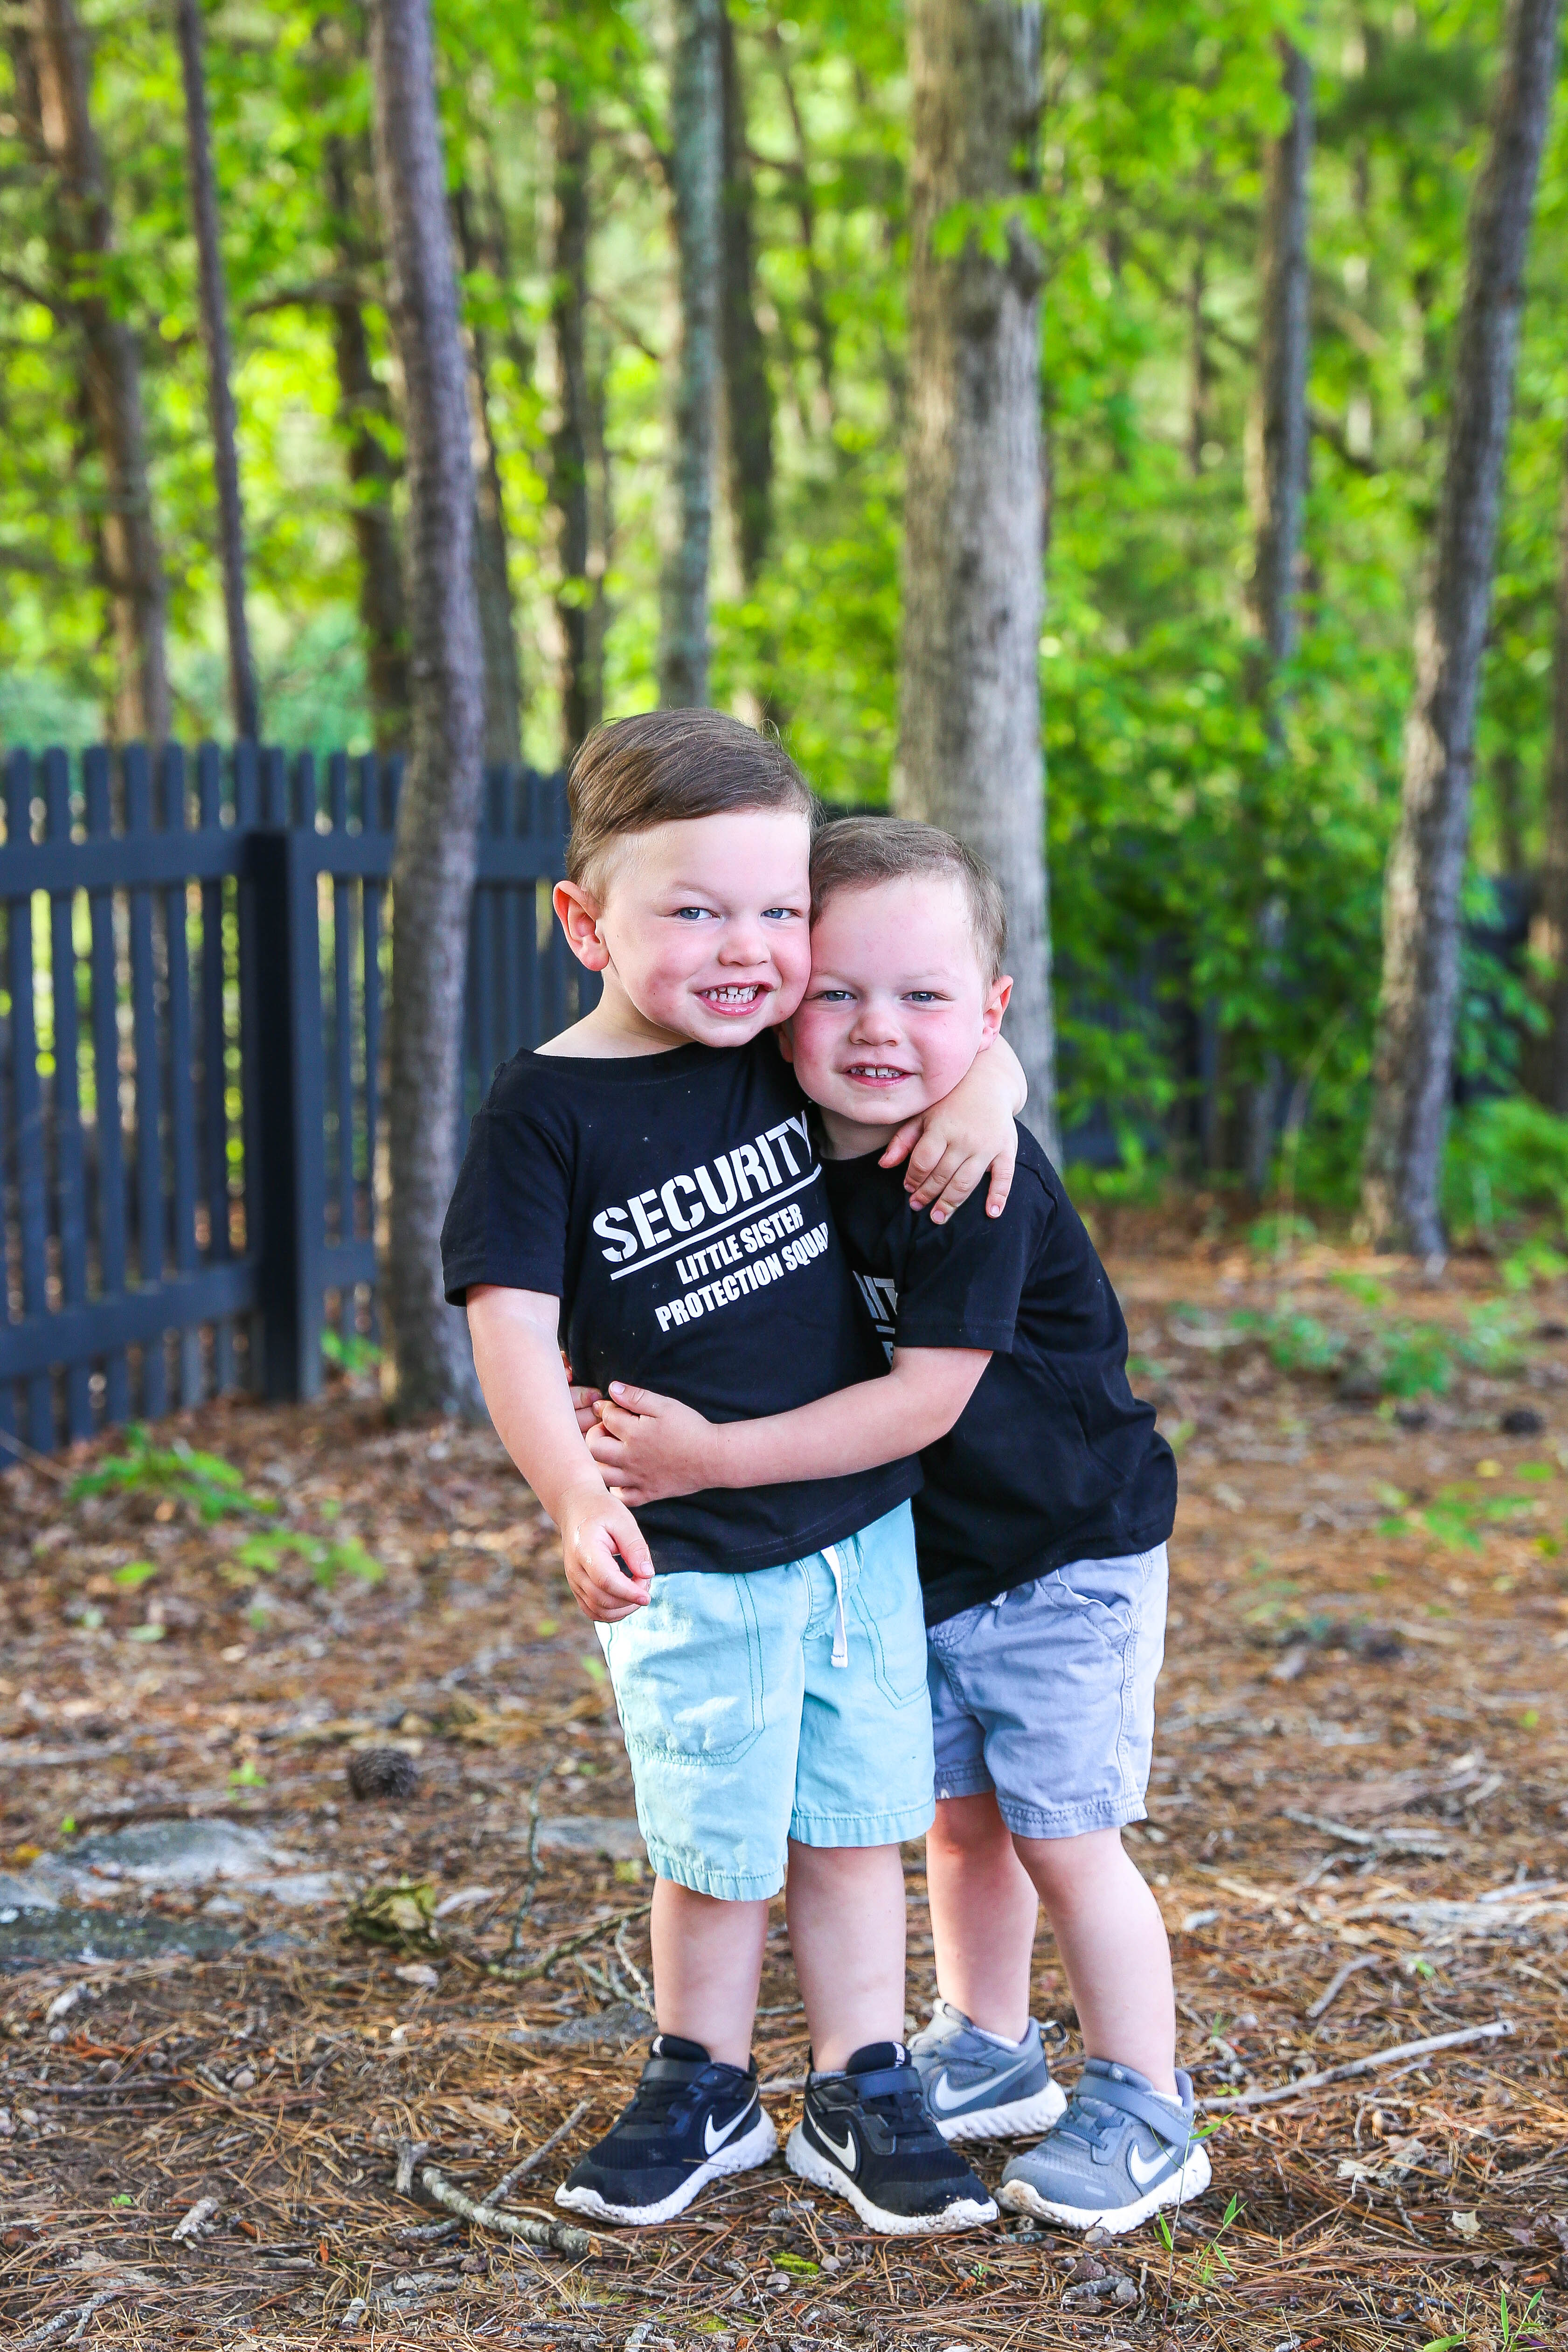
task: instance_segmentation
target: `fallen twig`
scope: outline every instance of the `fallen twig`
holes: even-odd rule
[[[520,1967],[503,1961],[485,1963],[486,1973],[514,1982],[526,1982],[546,1976],[555,1964],[607,1934],[614,1934],[621,1926],[646,1916],[652,1908],[651,1901],[596,1922],[565,1938]]]
[[[491,2205],[480,2205],[450,2184],[436,2166],[425,2165],[418,2175],[420,2186],[433,2201],[471,2224],[581,2257],[594,2252],[594,2242],[586,2232],[562,2222],[497,2211]]]
[[[1225,2113],[1244,2107],[1291,2099],[1325,2085],[1359,2076],[1395,2063],[1475,2042],[1510,2036],[1515,2030],[1510,2021],[1501,2020],[1403,2044],[1300,2077],[1292,2084],[1273,2088],[1256,2089],[1231,2095],[1215,2095],[1201,2098],[1195,2103],[1203,2109]]]
[[[1379,1955],[1363,1954],[1344,1963],[1335,1973],[1322,1993],[1303,2012],[1308,2021],[1315,2021],[1322,2016],[1352,1977],[1357,1973],[1378,1964]]]
[[[1403,1836],[1397,1833],[1361,1831],[1321,1815],[1284,1807],[1282,1817],[1300,1826],[1307,1827],[1341,1842],[1372,1852],[1442,1858],[1450,1851],[1447,1843],[1436,1837]]]
[[[563,2122],[538,2147],[515,2166],[489,2191],[481,2201],[481,2210],[488,2211],[498,2204],[517,2182],[540,2166],[548,2156],[568,2137],[590,2111],[592,2100],[585,2098],[579,2102]]]
[[[174,2242],[189,2242],[211,2232],[221,2201],[214,2196],[205,2196],[192,2206],[171,2233]]]
[[[127,2284],[120,2282],[97,2291],[81,2305],[57,2315],[17,2340],[14,2352],[30,2352],[62,2336],[68,2328],[73,2328],[73,2335],[79,2335],[94,2314],[106,2305],[129,2294],[132,2290]]]

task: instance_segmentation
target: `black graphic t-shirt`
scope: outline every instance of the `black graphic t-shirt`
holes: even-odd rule
[[[862,1314],[834,1227],[804,1099],[771,1034],[727,1050],[695,1044],[662,1054],[608,1061],[520,1052],[500,1070],[474,1125],[441,1238],[447,1297],[462,1304],[469,1285],[491,1284],[560,1297],[562,1341],[579,1381],[606,1390],[612,1378],[659,1390],[718,1422],[777,1414],[880,1372],[882,1355]],[[713,1490],[639,1507],[637,1516],[658,1570],[742,1570],[788,1561],[850,1535],[910,1496],[921,1482],[918,1464],[909,1458],[861,1475],[740,1490]]]
[[[1177,1475],[1171,1448],[1156,1432],[1154,1409],[1133,1397],[1127,1380],[1127,1330],[1116,1296],[1058,1177],[1035,1139],[1020,1128],[1016,1178],[1001,1218],[985,1216],[984,1185],[941,1227],[908,1208],[900,1170],[881,1170],[875,1156],[826,1163],[828,1194],[868,1317],[885,1346],[987,1349],[993,1358],[954,1428],[921,1454],[924,1481],[913,1507],[927,1624],[932,1624],[1076,1559],[1142,1553],[1168,1538],[1173,1523]]]

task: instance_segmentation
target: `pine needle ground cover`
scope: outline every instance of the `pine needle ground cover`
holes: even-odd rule
[[[628,1776],[595,1645],[560,1582],[553,1538],[485,1432],[387,1428],[362,1370],[316,1409],[216,1408],[0,1476],[0,2336],[9,2345],[693,2347],[1542,2347],[1562,2342],[1568,2306],[1568,1305],[1561,1275],[1505,1287],[1485,1260],[1455,1261],[1437,1286],[1305,1239],[1281,1256],[1127,1211],[1100,1232],[1129,1316],[1140,1381],[1181,1449],[1183,1491],[1150,1822],[1128,1838],[1166,1914],[1177,1965],[1181,2046],[1214,2129],[1215,2189],[1173,2226],[1094,2248],[1016,2225],[921,2244],[875,2240],[773,2163],[703,2198],[674,2229],[549,2242],[556,2182],[630,2093],[647,2030],[647,1896]],[[775,2121],[791,2120],[807,2053],[781,1910],[770,1936],[757,2047]],[[1065,2080],[1080,2053],[1066,1988],[1042,1935],[1035,2000]],[[911,2017],[933,1987],[919,1847],[909,1850]],[[1469,2036],[1325,2083],[1310,2079],[1408,2044]],[[154,1861],[195,1839],[206,1858],[184,1880]]]

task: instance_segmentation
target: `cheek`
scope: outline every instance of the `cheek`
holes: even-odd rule
[[[805,1007],[795,1013],[790,1027],[794,1043],[793,1061],[802,1085],[808,1087],[830,1070],[833,1049],[843,1024],[824,1009]]]
[[[786,1018],[795,1011],[805,992],[810,974],[811,961],[809,938],[803,926],[797,930],[782,930],[772,943],[773,961],[779,976],[778,1018]]]
[[[934,1023],[920,1035],[922,1076],[935,1101],[952,1092],[966,1075],[976,1055],[979,1044],[979,1024],[968,1021],[953,1022]]]

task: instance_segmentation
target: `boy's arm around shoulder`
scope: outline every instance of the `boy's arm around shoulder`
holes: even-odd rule
[[[879,1164],[889,1169],[908,1156],[905,1184],[913,1210],[930,1209],[932,1222],[941,1225],[970,1195],[989,1171],[986,1214],[1000,1216],[1013,1182],[1017,1146],[1016,1118],[1028,1097],[1023,1066],[999,1034],[975,1058],[966,1075],[946,1097],[902,1125],[883,1150]]]
[[[567,1581],[583,1610],[595,1622],[616,1622],[647,1603],[653,1576],[652,1556],[626,1503],[611,1495],[579,1429],[558,1344],[559,1299],[544,1293],[473,1284],[467,1292],[467,1309],[479,1379],[494,1426],[515,1464],[560,1531]]]

